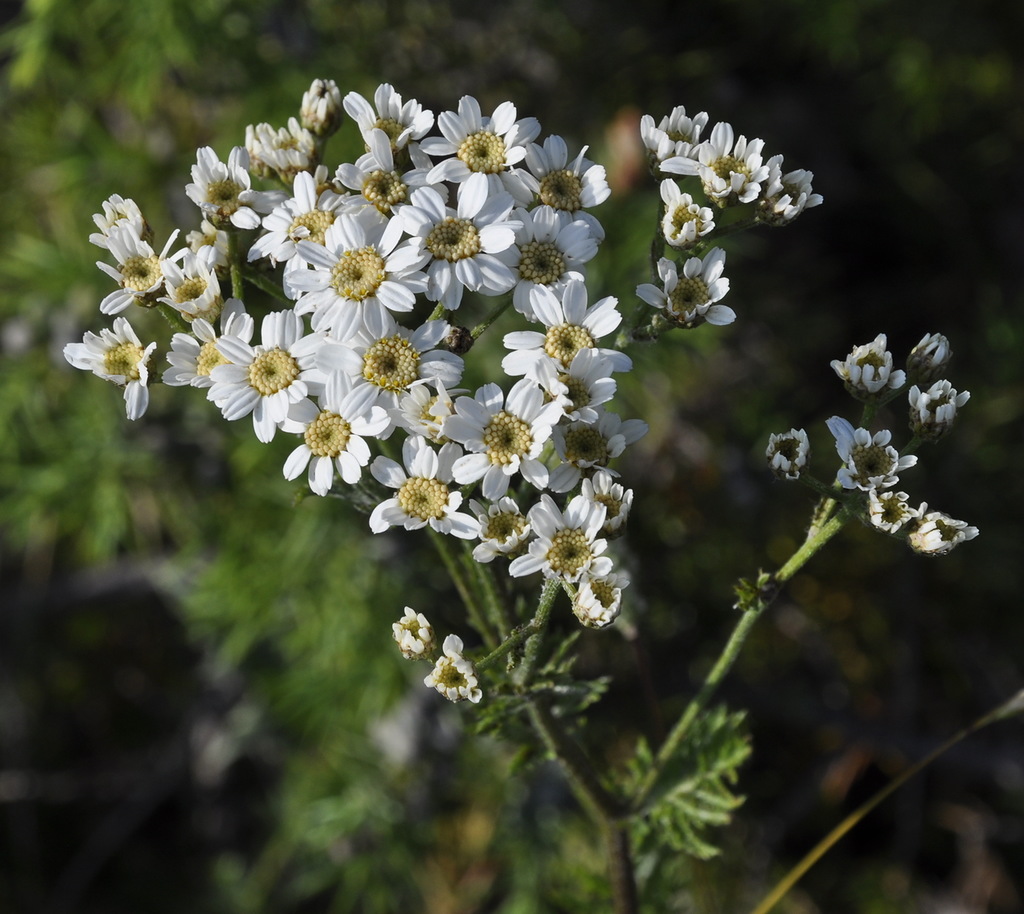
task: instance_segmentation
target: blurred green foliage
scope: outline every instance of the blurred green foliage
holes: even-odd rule
[[[627,309],[644,274],[656,189],[635,173],[619,139],[641,113],[702,108],[814,173],[826,203],[787,229],[737,238],[728,248],[735,326],[694,332],[633,353],[639,369],[619,384],[618,412],[647,419],[652,430],[621,470],[637,486],[629,622],[640,637],[585,632],[580,641],[583,672],[613,678],[607,697],[588,711],[595,750],[613,760],[638,735],[654,740],[693,690],[730,625],[731,582],[784,559],[798,539],[811,503],[800,489],[770,483],[761,455],[768,433],[806,424],[820,469],[832,455],[824,417],[854,414],[827,364],[882,330],[904,352],[929,330],[947,333],[955,349],[954,386],[974,392],[956,432],[906,478],[913,495],[980,526],[981,537],[943,561],[927,562],[864,530],[851,530],[797,578],[749,646],[724,696],[748,712],[754,752],[737,789],[749,798],[718,862],[644,857],[644,877],[676,911],[740,911],[863,796],[940,739],[1021,685],[1018,521],[1024,501],[1016,460],[1024,411],[1020,153],[1024,140],[1024,13],[1019,3],[892,0],[728,0],[694,9],[643,0],[623,9],[604,0],[551,5],[515,0],[484,11],[470,2],[348,2],[28,0],[1,33],[0,336],[0,572],[4,579],[0,639],[0,909],[58,911],[573,911],[604,904],[602,862],[556,771],[539,764],[508,780],[509,748],[466,736],[462,708],[440,707],[390,645],[388,626],[406,604],[424,608],[439,628],[459,627],[457,598],[411,534],[373,538],[341,502],[303,498],[279,476],[286,445],[260,446],[246,427],[224,426],[206,401],[158,388],[145,421],[127,424],[118,391],[67,366],[60,348],[99,324],[98,303],[107,290],[88,218],[112,192],[137,199],[160,238],[196,220],[183,191],[197,146],[211,143],[223,156],[252,121],[284,123],[315,76],[368,95],[384,80],[440,112],[469,92],[491,106],[506,98],[607,165],[617,193],[598,213],[609,233],[591,275],[594,294],[617,294]],[[982,871],[994,875],[976,910],[1024,911],[1024,799],[1020,729],[1002,724],[904,791],[831,854],[787,903],[786,911],[899,912],[974,896]],[[330,150],[333,162],[360,152],[351,130]]]

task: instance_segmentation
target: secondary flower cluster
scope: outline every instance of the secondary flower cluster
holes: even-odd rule
[[[885,533],[902,535],[916,552],[935,555],[947,553],[960,543],[978,536],[978,529],[934,510],[929,513],[927,503],[911,508],[908,493],[894,490],[902,471],[916,465],[918,457],[911,453],[900,454],[890,443],[893,434],[887,429],[873,433],[864,427],[855,428],[848,420],[834,415],[826,423],[835,440],[836,449],[843,463],[834,482],[840,490],[864,492],[866,518],[871,525]],[[872,408],[892,399],[907,387],[908,375],[928,387],[923,390],[916,383],[909,388],[910,428],[914,438],[904,451],[914,450],[921,441],[935,441],[950,431],[957,409],[965,404],[971,394],[954,390],[947,380],[935,380],[945,369],[952,354],[947,339],[939,334],[927,334],[912,351],[907,361],[907,371],[894,369],[885,334],[881,334],[871,343],[855,347],[844,361],[834,360],[831,366],[851,394]],[[803,429],[793,429],[770,437],[766,454],[771,469],[779,478],[798,479],[805,474],[809,457],[809,438]]]

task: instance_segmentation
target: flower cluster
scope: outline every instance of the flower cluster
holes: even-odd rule
[[[947,380],[934,380],[925,391],[915,384],[909,390],[909,425],[913,438],[902,455],[890,443],[893,434],[887,428],[873,433],[865,427],[856,428],[846,419],[834,415],[826,423],[835,440],[836,449],[843,463],[836,476],[835,487],[859,499],[858,508],[871,526],[883,532],[904,537],[914,551],[933,555],[946,553],[960,543],[978,536],[978,529],[938,512],[928,512],[926,502],[913,509],[907,493],[894,490],[901,472],[916,465],[918,458],[911,452],[920,442],[937,440],[949,432],[958,409],[968,401],[970,393],[956,391]],[[835,360],[830,364],[851,395],[866,404],[869,410],[894,398],[907,387],[908,374],[923,381],[932,381],[947,365],[951,356],[948,340],[939,334],[927,334],[907,357],[907,371],[894,369],[885,334],[879,334],[873,342],[855,347],[843,361]],[[804,429],[792,429],[787,433],[771,435],[766,453],[772,471],[780,478],[793,479],[804,477],[809,457],[809,440]],[[812,479],[810,483],[820,489],[822,484]]]

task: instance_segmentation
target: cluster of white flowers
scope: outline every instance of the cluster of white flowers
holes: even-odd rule
[[[866,493],[865,513],[869,524],[888,534],[903,534],[913,550],[926,554],[943,554],[979,533],[977,528],[938,512],[928,512],[926,502],[916,509],[910,506],[908,493],[894,490],[901,472],[917,464],[918,458],[913,454],[901,455],[890,443],[893,434],[887,428],[873,433],[865,428],[856,428],[846,419],[834,415],[826,423],[834,438],[843,465],[836,475],[836,485],[844,490]],[[879,334],[873,342],[855,347],[843,361],[833,359],[831,366],[852,396],[872,406],[892,399],[908,384],[908,374],[923,382],[933,381],[925,391],[915,384],[909,389],[910,429],[916,441],[936,440],[950,431],[957,409],[969,400],[969,392],[957,392],[946,380],[933,380],[947,365],[951,356],[948,340],[939,334],[927,334],[913,349],[907,359],[907,371],[894,369],[885,334]],[[810,441],[802,428],[770,436],[766,454],[770,467],[778,478],[799,479],[807,469]]]

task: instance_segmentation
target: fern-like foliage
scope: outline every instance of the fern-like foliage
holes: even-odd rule
[[[709,828],[728,824],[734,811],[745,799],[732,791],[738,776],[737,771],[750,754],[750,744],[743,725],[745,714],[741,712],[729,712],[723,705],[707,712],[694,722],[683,745],[661,773],[641,815],[635,819],[634,838],[638,847],[645,844],[662,845],[699,859],[708,859],[717,855],[720,850],[706,836]],[[654,763],[654,756],[646,741],[641,741],[632,767],[635,783],[640,783]]]

